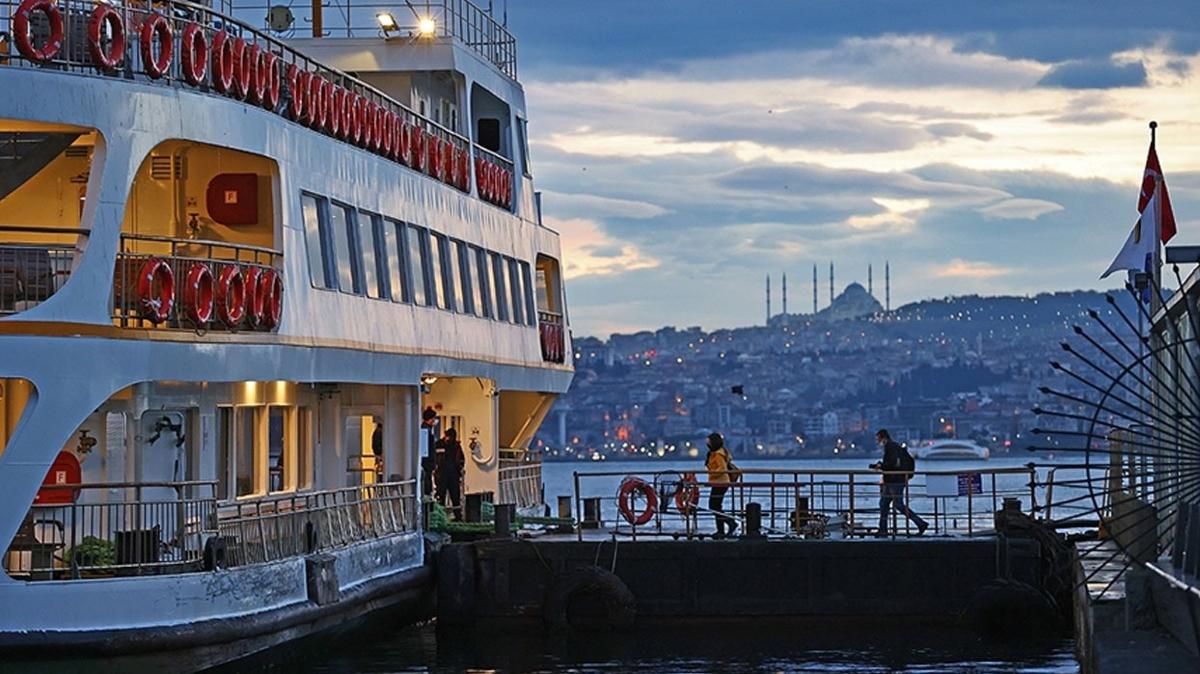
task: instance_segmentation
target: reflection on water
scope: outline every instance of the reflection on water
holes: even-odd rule
[[[971,633],[941,626],[858,624],[852,622],[816,628],[810,624],[748,619],[734,623],[699,622],[685,626],[644,627],[629,635],[595,634],[548,637],[538,627],[522,632],[509,631],[486,634],[441,630],[429,625],[389,630],[375,627],[309,641],[302,647],[288,646],[225,669],[240,672],[370,673],[531,672],[633,672],[656,673],[758,672],[953,673],[965,672],[1078,673],[1070,639],[1056,638],[1035,642],[1008,643],[983,639]]]

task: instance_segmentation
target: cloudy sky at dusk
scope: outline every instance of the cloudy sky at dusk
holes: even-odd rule
[[[554,2],[512,0],[507,9],[529,105],[532,161],[547,224],[561,232],[574,332],[596,334],[672,325],[735,326],[763,321],[763,276],[772,273],[774,310],[779,311],[779,273],[789,275],[789,310],[810,311],[812,265],[821,267],[821,307],[828,303],[828,263],[836,263],[838,290],[851,281],[866,282],[867,264],[874,263],[879,298],[884,260],[891,261],[893,304],[960,293],[1005,294],[1118,285],[1098,280],[1136,219],[1136,195],[1148,143],[1148,119],[1160,122],[1158,148],[1181,230],[1174,243],[1200,243],[1200,8],[1194,3],[1008,3]]]

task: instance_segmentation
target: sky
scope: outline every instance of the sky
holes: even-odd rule
[[[875,295],[883,302],[883,265],[891,265],[892,305],[955,294],[1016,294],[1120,286],[1119,274],[1099,280],[1137,218],[1137,195],[1149,141],[1148,120],[1159,122],[1157,148],[1180,228],[1175,243],[1200,243],[1200,3],[1189,2],[762,2],[511,0],[507,7],[509,28],[517,37],[519,74],[527,95],[531,160],[536,188],[543,192],[543,223],[561,233],[570,320],[575,335],[601,335],[667,326],[716,328],[760,324],[765,320],[764,281],[771,274],[773,312],[780,311],[780,274],[788,273],[790,313],[812,311],[812,265],[820,269],[820,307],[828,305],[828,264],[834,262],[837,292],[850,282],[866,283],[868,264],[874,265]]]

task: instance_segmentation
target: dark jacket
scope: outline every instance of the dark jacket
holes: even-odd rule
[[[461,477],[465,464],[465,457],[461,443],[456,440],[450,440],[443,438],[438,440],[435,445],[437,460],[436,472],[439,478],[443,480],[451,479],[456,480]]]
[[[888,472],[903,470],[904,466],[902,462],[902,458],[907,451],[898,443],[893,440],[889,440],[884,447],[884,455],[881,464],[881,469]],[[908,479],[906,475],[898,474],[888,474],[885,472],[883,479],[884,483],[891,484],[905,484]]]

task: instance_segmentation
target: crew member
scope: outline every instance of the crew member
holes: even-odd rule
[[[455,428],[449,428],[435,446],[436,455],[437,497],[438,502],[445,506],[448,499],[452,506],[452,510],[455,520],[462,520],[461,505],[461,482],[465,464],[465,457],[461,444],[457,439],[457,434]]]

